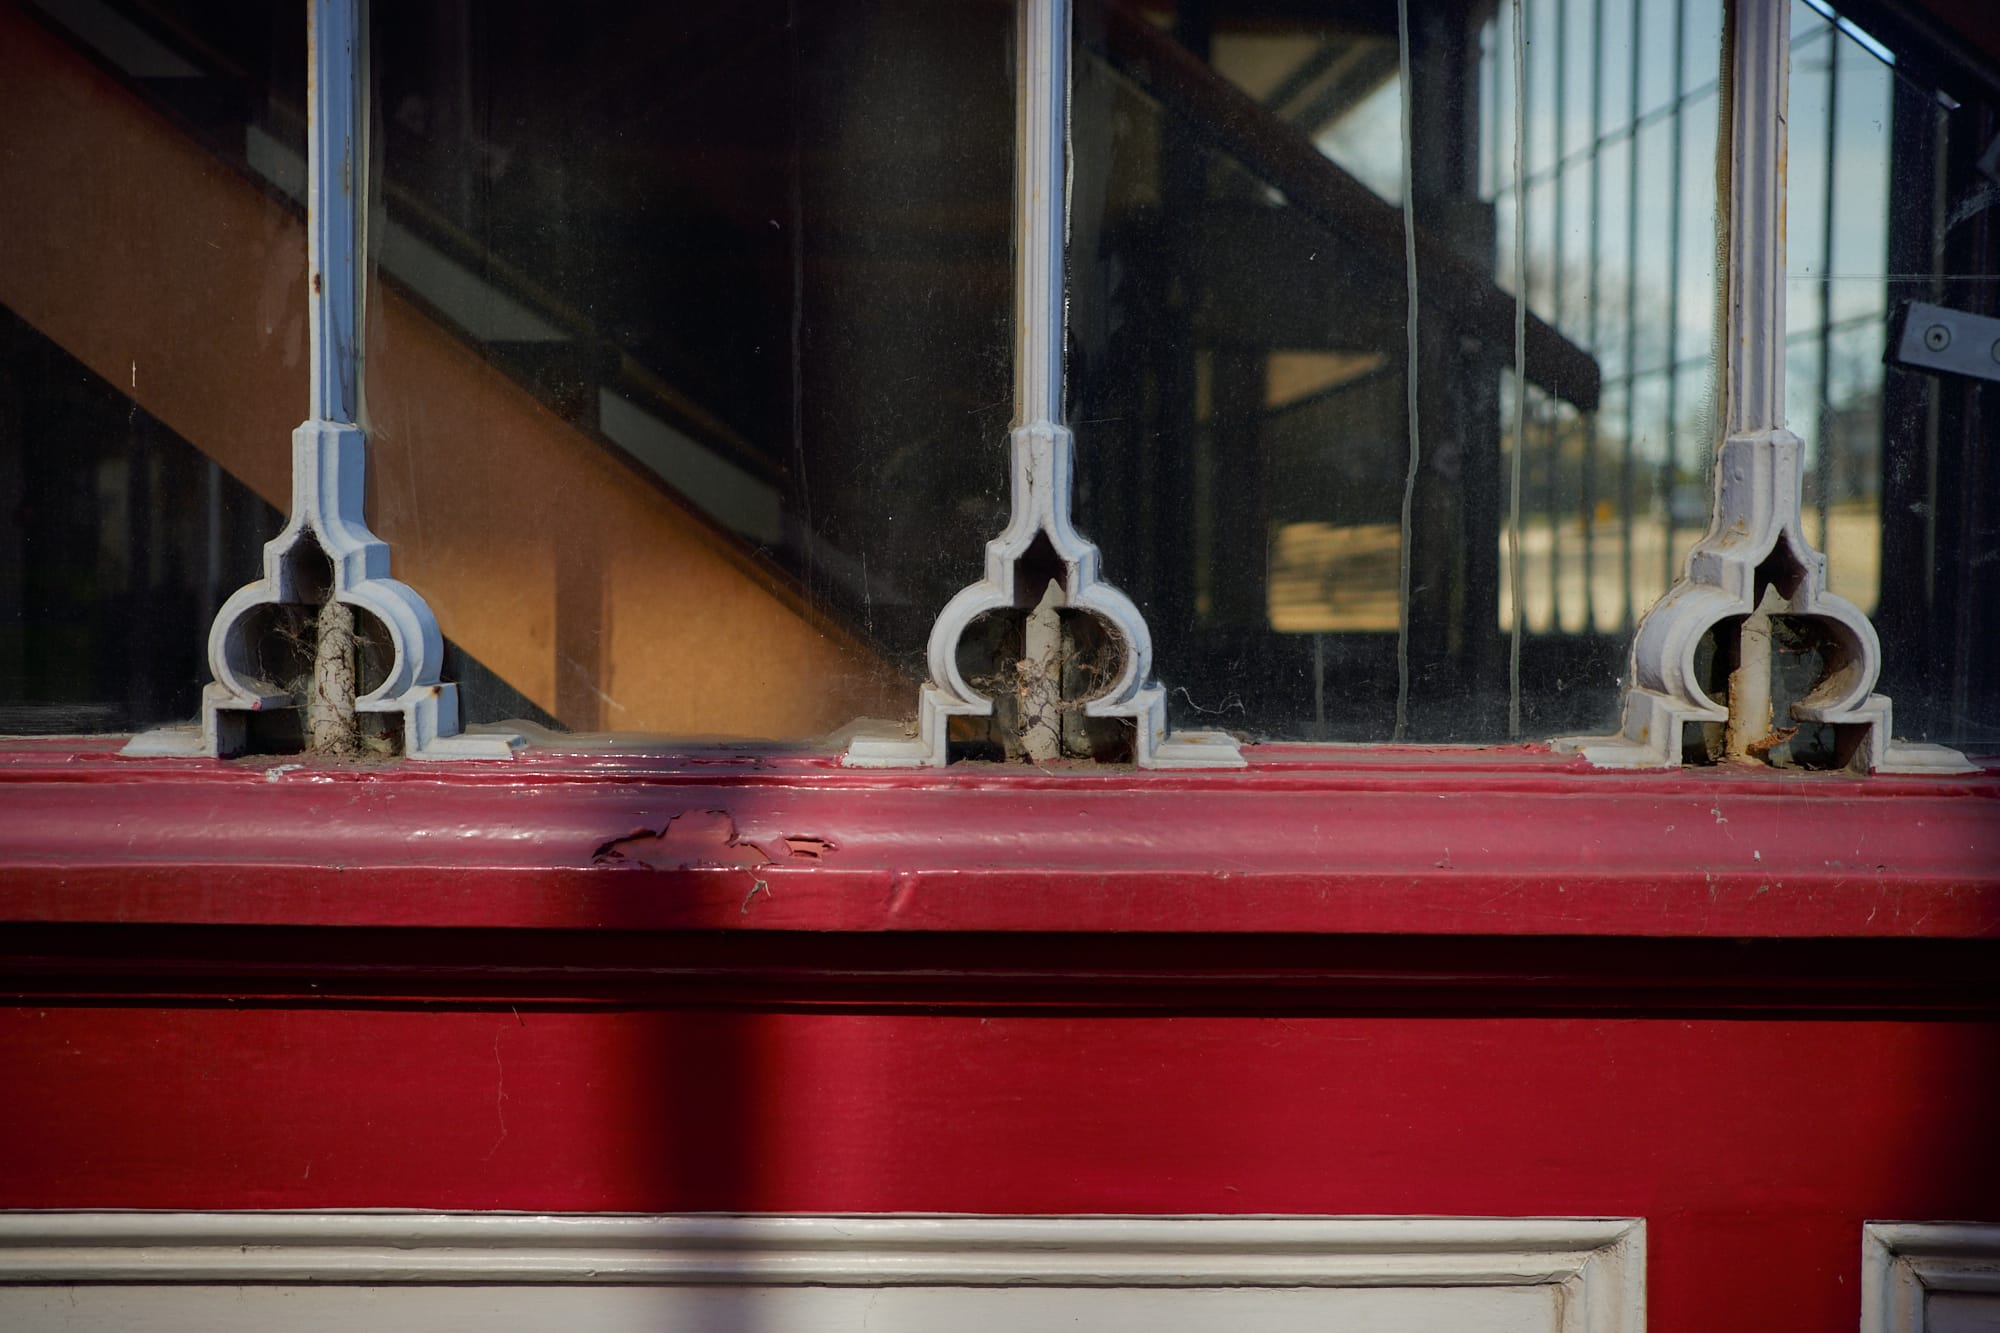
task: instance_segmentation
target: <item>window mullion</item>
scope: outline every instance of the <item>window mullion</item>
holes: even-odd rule
[[[1786,112],[1789,86],[1790,9],[1788,0],[1738,0],[1732,7],[1728,68],[1727,181],[1727,335],[1722,355],[1724,434],[1734,437],[1784,429]]]
[[[352,423],[359,421],[359,318],[365,270],[361,225],[367,171],[356,126],[366,102],[362,78],[362,0],[309,0],[307,169],[308,322],[310,345],[309,421]]]
[[[1790,733],[1774,715],[1774,621],[1811,621],[1826,645],[1823,675],[1789,707],[1793,724],[1832,727],[1847,763],[1870,771],[1963,772],[1973,767],[1954,749],[1893,741],[1891,700],[1874,690],[1883,658],[1876,630],[1857,606],[1827,589],[1827,557],[1807,543],[1801,526],[1803,442],[1785,427],[1785,229],[1790,0],[1736,0],[1730,7],[1725,65],[1726,123],[1718,172],[1726,182],[1727,294],[1722,340],[1722,438],[1716,455],[1713,517],[1708,531],[1687,556],[1682,576],[1640,622],[1632,646],[1621,734],[1614,737],[1557,742],[1605,767],[1664,767],[1683,763],[1689,729],[1701,726],[1708,755],[1751,764]]]
[[[1065,258],[1068,209],[1068,131],[1070,0],[1019,0],[1019,40],[1016,100],[1016,136],[1015,426],[1064,427],[1065,414],[1062,396],[1065,319]]]
[[[413,758],[507,758],[519,739],[504,735],[460,736],[455,686],[440,681],[444,640],[422,596],[389,576],[389,548],[367,528],[363,515],[366,436],[361,424],[362,301],[366,272],[366,0],[309,0],[307,244],[310,363],[308,417],[292,434],[292,507],[287,527],[263,549],[264,576],[236,592],[217,613],[208,638],[213,682],[203,691],[201,728],[164,728],[135,737],[126,753],[230,755],[308,751],[342,758],[401,753]]]
[[[993,716],[995,702],[969,685],[958,662],[960,640],[976,618],[1009,608],[1030,612],[1019,689],[1054,710],[1077,707],[1088,717],[1126,720],[1132,726],[1131,758],[1142,767],[1242,767],[1237,742],[1220,731],[1168,735],[1164,691],[1150,681],[1151,641],[1145,618],[1128,596],[1098,576],[1099,550],[1073,527],[1074,438],[1065,421],[1063,400],[1068,192],[1071,0],[1019,0],[1016,104],[1015,421],[1010,433],[1011,511],[1007,528],[986,546],[985,577],[954,595],[934,624],[928,647],[929,680],[921,688],[917,736],[858,736],[843,761],[858,768],[946,764],[951,718]],[[1106,688],[1078,706],[1061,697],[1060,664],[1034,679],[1034,618],[1058,608],[1089,613],[1108,627],[1121,659]]]

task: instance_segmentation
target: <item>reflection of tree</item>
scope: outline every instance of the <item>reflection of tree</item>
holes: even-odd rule
[[[1559,266],[1549,250],[1530,251],[1526,273],[1530,308],[1592,351],[1604,372],[1605,406],[1591,419],[1531,386],[1527,414],[1522,503],[1523,517],[1579,516],[1587,509],[1609,518],[1623,507],[1628,476],[1633,510],[1658,512],[1675,503],[1674,496],[1705,488],[1712,447],[1707,360],[1711,340],[1712,300],[1690,299],[1685,284],[1676,303],[1662,278],[1641,262],[1636,275],[1625,265],[1622,235],[1609,247],[1618,254],[1608,258],[1600,236],[1593,297],[1591,256],[1564,255]],[[1512,450],[1512,386],[1503,391],[1502,448]],[[1666,393],[1668,374],[1678,375],[1677,393]],[[1662,475],[1669,448],[1674,459],[1670,475]],[[1673,398],[1671,428],[1663,418]],[[1503,241],[1503,267],[1512,242]]]
[[[1624,502],[1628,463],[1624,417],[1615,399],[1608,410],[1593,415],[1581,413],[1531,387],[1526,415],[1523,466],[1522,517],[1572,519],[1589,510],[1601,519],[1617,516]],[[1632,505],[1636,513],[1662,510],[1690,487],[1705,491],[1712,448],[1708,396],[1700,386],[1690,388],[1684,368],[1682,392],[1676,406],[1674,463],[1670,482],[1663,474],[1662,424],[1663,394],[1645,392],[1663,386],[1664,374],[1641,375],[1638,388],[1649,401],[1636,420],[1629,462]],[[1513,449],[1511,389],[1504,396],[1502,451]],[[1676,522],[1691,522],[1687,514],[1676,514]]]
[[[1560,268],[1561,286],[1556,285],[1557,267],[1548,251],[1531,251],[1527,262],[1529,310],[1558,327],[1565,336],[1589,347],[1602,366],[1607,384],[1627,379],[1635,366],[1640,374],[1665,369],[1671,353],[1684,363],[1695,348],[1705,352],[1712,335],[1712,302],[1691,300],[1684,289],[1677,310],[1660,275],[1646,273],[1643,261],[1637,282],[1630,281],[1620,243],[1616,259],[1601,258],[1597,267],[1594,329],[1591,314],[1591,265],[1588,256],[1565,255]],[[1678,349],[1669,347],[1669,313],[1679,316]],[[1631,348],[1627,349],[1628,311],[1631,316]],[[1508,257],[1502,256],[1503,272],[1508,266]]]
[[[1835,388],[1841,400],[1821,412],[1812,424],[1815,448],[1830,452],[1828,497],[1831,503],[1877,499],[1881,490],[1882,394],[1878,372],[1874,383],[1861,386],[1843,386],[1836,379]],[[1817,467],[1805,478],[1805,498],[1808,505],[1818,504],[1820,475]]]
[[[1653,510],[1672,502],[1673,493],[1693,486],[1705,494],[1713,443],[1706,372],[1684,364],[1673,426],[1675,445],[1670,491],[1662,475],[1665,371],[1644,369],[1634,383],[1609,373],[1606,407],[1594,419],[1530,386],[1526,418],[1523,497],[1523,517],[1578,516],[1587,508],[1619,510],[1626,449],[1624,394],[1638,394],[1633,431],[1635,511]],[[1827,470],[1810,467],[1805,479],[1807,505],[1817,504],[1823,477],[1830,503],[1874,500],[1881,491],[1882,381],[1878,348],[1838,343],[1830,363],[1828,402],[1813,396],[1791,403],[1792,428],[1816,450],[1829,451]],[[1502,449],[1512,450],[1512,384],[1502,394]],[[1600,504],[1588,503],[1587,489]]]

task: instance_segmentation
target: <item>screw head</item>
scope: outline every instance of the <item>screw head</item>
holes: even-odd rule
[[[1933,352],[1940,352],[1948,348],[1951,342],[1951,333],[1948,327],[1942,324],[1933,324],[1924,331],[1924,345]]]
[[[2000,364],[2000,339],[1996,339],[1991,349],[1991,355],[1993,360],[1996,364]]]

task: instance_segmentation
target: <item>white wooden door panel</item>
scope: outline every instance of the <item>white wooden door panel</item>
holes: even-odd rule
[[[1096,1333],[1284,1333],[1311,1329],[1331,1333],[1539,1333],[1558,1327],[1558,1288],[1500,1289],[1257,1290],[1151,1289],[798,1288],[767,1290],[619,1287],[104,1287],[16,1291],[0,1294],[0,1326],[29,1333],[264,1333],[277,1329],[300,1333],[538,1333],[554,1329],[588,1329],[595,1333],[654,1333],[665,1329],[728,1333],[1017,1333],[1021,1330],[1089,1329]]]
[[[733,1333],[1007,1333],[1025,1329],[1083,1329],[1106,1333],[1635,1333],[1643,1327],[1644,1224],[1622,1219],[943,1217],[681,1217],[404,1213],[0,1213],[0,1327],[18,1333],[257,1333],[276,1328],[311,1333],[362,1328],[394,1333],[526,1333],[567,1328],[623,1333],[667,1329]]]
[[[2000,1333],[2000,1225],[1870,1222],[1863,1227],[1863,1300],[1862,1333]]]

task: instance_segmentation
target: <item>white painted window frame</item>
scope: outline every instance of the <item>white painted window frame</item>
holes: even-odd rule
[[[1560,1333],[1640,1333],[1645,1323],[1646,1223],[1630,1218],[1527,1218],[1212,1216],[627,1215],[332,1211],[328,1212],[28,1212],[0,1214],[0,1284],[38,1286],[89,1283],[388,1285],[392,1284],[925,1287],[1246,1288],[1560,1288]]]
[[[1923,1333],[1927,1326],[1927,1296],[1934,1292],[1990,1294],[2000,1305],[2000,1225],[1890,1222],[1868,1222],[1863,1229],[1861,1333]]]

